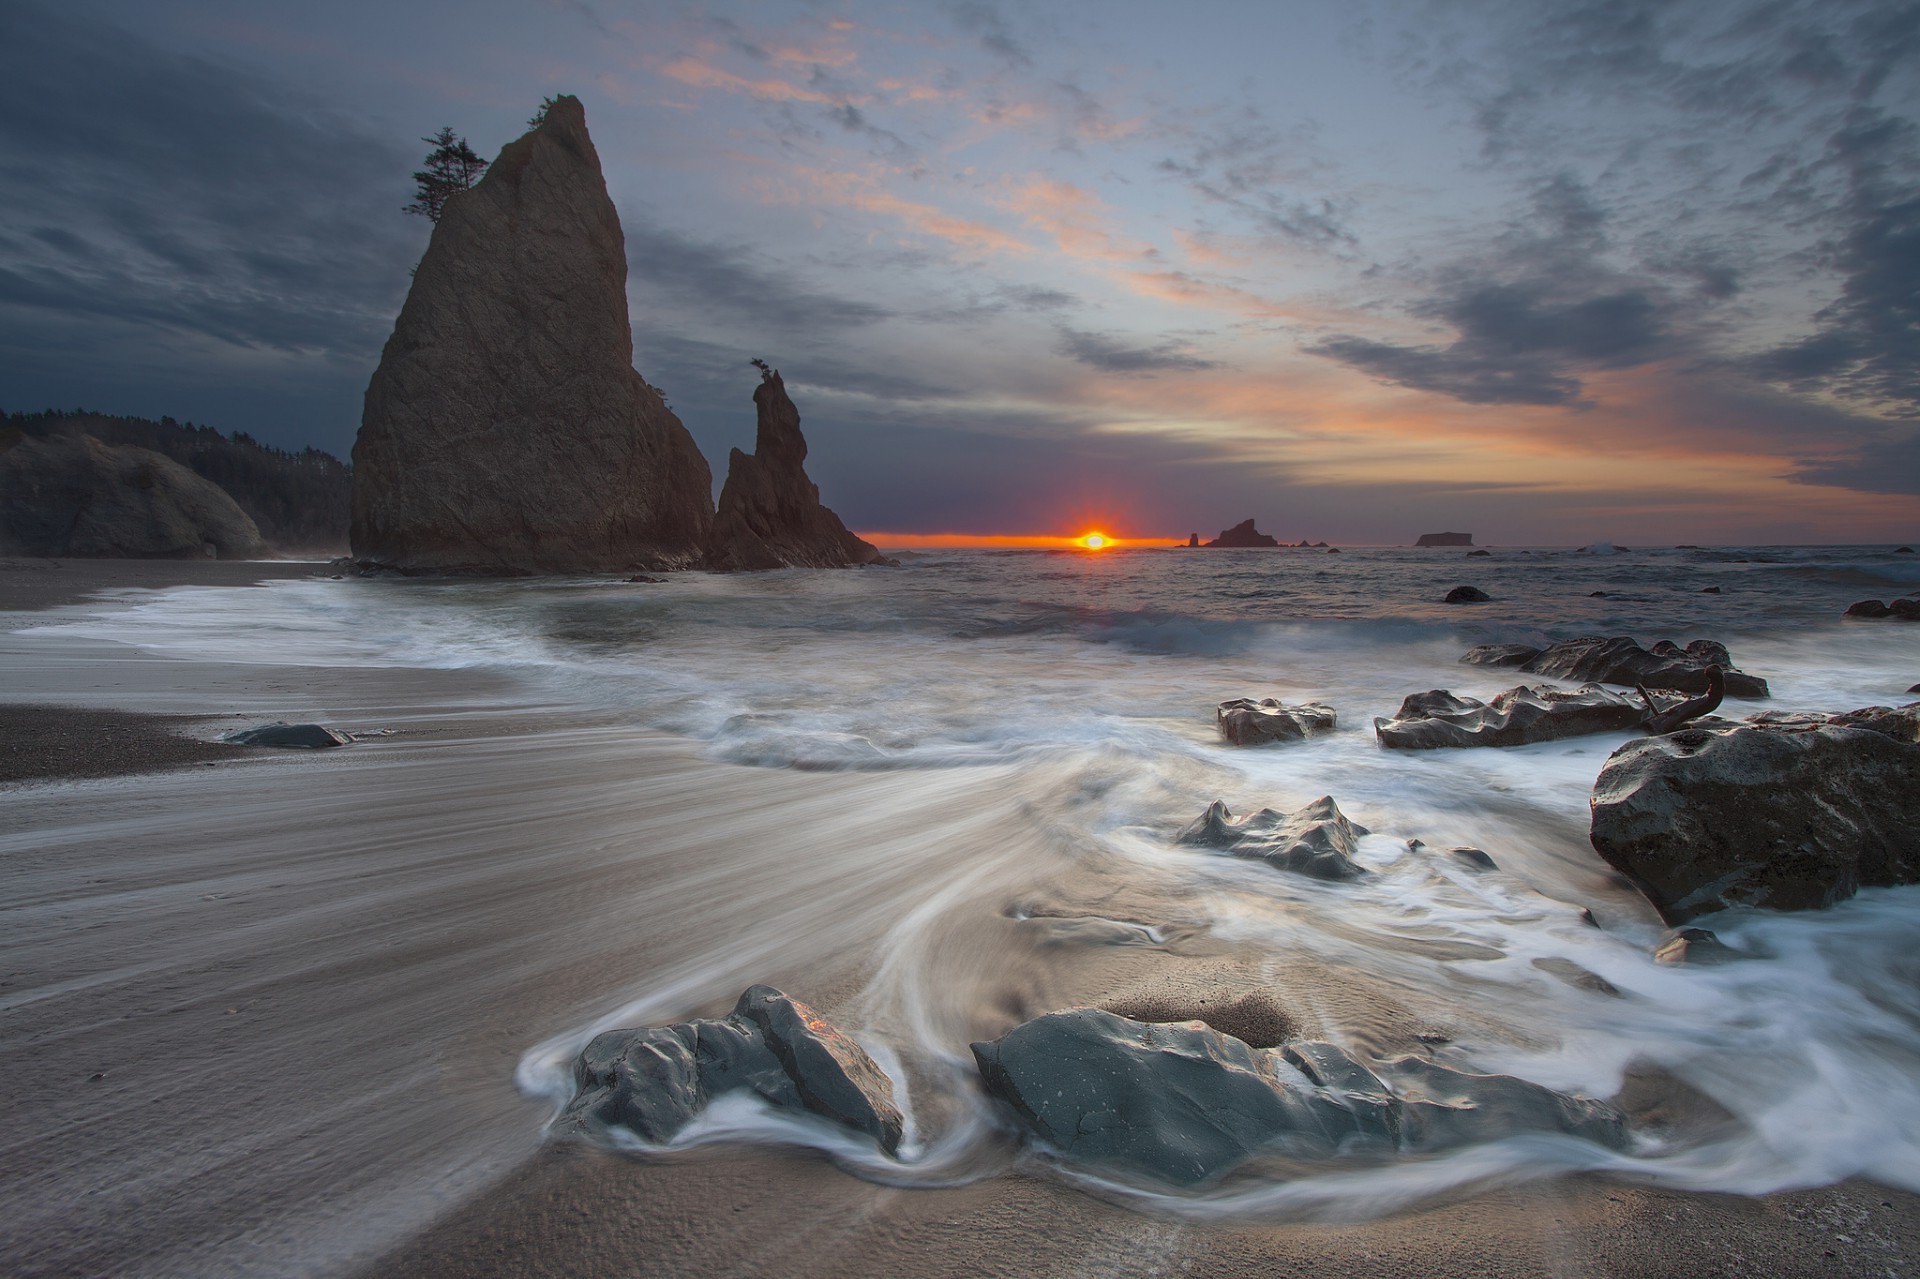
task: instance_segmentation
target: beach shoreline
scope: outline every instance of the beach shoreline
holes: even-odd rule
[[[42,641],[27,628],[0,634],[0,673],[13,701],[55,724],[87,713],[188,716],[166,727],[211,737],[221,725],[295,717],[393,734],[327,753],[244,751],[202,768],[0,785],[4,925],[13,943],[0,1060],[18,1122],[9,1171],[0,1172],[0,1250],[16,1273],[465,1275],[802,1274],[1849,1275],[1909,1274],[1920,1251],[1920,1197],[1863,1181],[1751,1198],[1666,1191],[1590,1174],[1503,1187],[1361,1222],[1208,1221],[1139,1211],[1083,1192],[1027,1157],[966,1185],[901,1187],[860,1179],[807,1149],[729,1144],[639,1159],[545,1137],[549,1103],[515,1089],[515,1069],[535,1043],[626,1011],[642,1022],[722,1011],[745,985],[765,980],[859,1026],[890,934],[963,849],[1002,868],[980,891],[956,887],[943,981],[963,995],[963,1039],[1065,1003],[1165,989],[1180,997],[1242,988],[1257,973],[1230,945],[1106,949],[1038,965],[1032,932],[1007,915],[1010,888],[1127,917],[1152,888],[1115,889],[1018,816],[1018,769],[815,773],[716,763],[692,743],[536,697],[495,671],[285,667],[181,660],[95,640]],[[43,595],[41,620],[121,586],[220,585],[312,574],[312,564],[271,570],[168,562],[136,573],[96,564]],[[1358,1009],[1396,1035],[1391,998],[1301,957],[1306,979],[1326,984],[1333,1014]],[[815,843],[801,832],[826,814],[857,823]]]

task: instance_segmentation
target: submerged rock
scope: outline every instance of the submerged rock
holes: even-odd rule
[[[1644,705],[1590,683],[1573,692],[1549,686],[1521,686],[1504,691],[1486,703],[1439,689],[1407,696],[1393,719],[1376,718],[1373,725],[1381,745],[1396,749],[1516,746],[1593,733],[1628,731],[1641,726],[1649,713]]]
[[[1471,533],[1447,532],[1421,534],[1415,543],[1415,547],[1439,547],[1472,546],[1472,537]]]
[[[888,562],[873,546],[848,531],[835,513],[820,502],[819,491],[803,469],[808,447],[800,430],[800,417],[777,370],[766,369],[753,397],[757,414],[756,446],[752,456],[734,448],[706,550],[705,567],[717,571],[748,571],[795,567],[833,568]]]
[[[1420,1154],[1535,1132],[1563,1132],[1618,1149],[1626,1144],[1625,1118],[1605,1103],[1570,1097],[1518,1078],[1465,1072],[1415,1057],[1369,1066],[1332,1043],[1312,1040],[1259,1049],[1198,1022],[1152,1025],[1089,1007],[1047,1014],[972,1048],[987,1091],[1007,1105],[1022,1130],[1067,1157],[1158,1183],[1186,1187],[1214,1180],[1253,1157],[1275,1156],[1314,1161],[1364,1155]]]
[[[1204,547],[1237,548],[1271,548],[1279,545],[1272,536],[1258,532],[1255,526],[1255,520],[1250,518],[1231,528],[1223,531],[1217,538],[1203,543]]]
[[[1479,588],[1469,585],[1459,585],[1449,591],[1443,601],[1450,604],[1486,602],[1491,600],[1491,596]]]
[[[1219,703],[1216,713],[1216,724],[1223,738],[1234,745],[1253,745],[1304,740],[1307,736],[1330,731],[1337,725],[1337,715],[1333,708],[1319,702],[1288,706],[1273,698],[1256,700],[1241,698]]]
[[[578,99],[554,98],[541,125],[504,148],[476,187],[449,198],[370,384],[353,456],[354,486],[351,538],[354,559],[407,571],[494,574],[607,572],[689,566],[702,554],[713,516],[710,471],[684,426],[633,367],[624,239]]]
[[[239,745],[296,749],[323,749],[343,746],[353,743],[353,737],[314,723],[292,724],[278,722],[271,724],[233,732],[224,735],[222,740]]]
[[[166,559],[263,559],[268,553],[257,526],[222,488],[167,457],[142,447],[108,445],[85,434],[29,437],[15,429],[0,429],[0,555]]]
[[[1466,664],[1516,666],[1522,671],[1557,678],[1696,693],[1709,691],[1708,666],[1718,666],[1723,670],[1725,694],[1745,698],[1765,698],[1770,694],[1765,680],[1735,669],[1725,646],[1710,640],[1693,640],[1684,649],[1668,641],[1659,641],[1645,649],[1630,637],[1587,637],[1529,651],[1515,645],[1482,645],[1469,650],[1461,659]],[[1514,661],[1523,650],[1531,655]]]
[[[769,986],[755,985],[743,993],[728,1018],[690,1021],[657,1028],[608,1031],[592,1039],[575,1063],[576,1093],[561,1119],[576,1128],[590,1123],[625,1130],[649,1143],[667,1143],[721,1094],[748,1091],[775,1108],[812,1114],[867,1136],[889,1154],[896,1152],[903,1133],[903,1120],[892,1100],[891,1081],[861,1046],[806,1005]]]
[[[1484,549],[1476,549],[1468,552],[1467,557],[1471,558],[1476,557],[1491,557],[1491,551]]]
[[[1791,910],[1824,908],[1853,895],[1859,888],[1920,882],[1920,702],[1901,708],[1874,707],[1838,715],[1766,714],[1742,724],[1692,728],[1627,744],[1610,756],[1592,791],[1591,842],[1602,858],[1637,882],[1664,919],[1675,925],[1732,905]]]
[[[1178,844],[1219,849],[1237,857],[1264,860],[1274,868],[1332,882],[1355,880],[1369,873],[1353,860],[1359,839],[1369,833],[1367,829],[1346,819],[1329,796],[1323,796],[1291,815],[1269,808],[1235,820],[1223,800],[1214,802],[1203,815],[1175,837]]]

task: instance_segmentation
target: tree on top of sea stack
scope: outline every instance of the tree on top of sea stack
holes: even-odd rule
[[[454,194],[471,189],[484,173],[489,163],[473,151],[465,139],[456,136],[450,127],[443,127],[435,135],[421,139],[435,146],[426,157],[425,168],[413,174],[417,187],[415,202],[403,207],[403,212],[423,216],[437,224],[448,198]]]
[[[578,99],[561,95],[548,103],[540,126],[503,148],[476,187],[449,195],[368,391],[354,452],[353,556],[358,561],[412,572],[503,574],[602,572],[683,567],[699,560],[712,523],[710,472],[687,430],[632,366],[624,239]]]
[[[756,448],[752,455],[733,449],[708,545],[706,567],[718,571],[750,571],[789,567],[833,568],[886,562],[876,548],[848,531],[835,513],[820,503],[819,492],[803,470],[808,448],[800,430],[800,418],[778,371],[757,357],[750,362],[762,373],[753,397],[757,412]]]

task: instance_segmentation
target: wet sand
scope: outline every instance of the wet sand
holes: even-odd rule
[[[44,609],[74,603],[123,588],[155,589],[179,585],[244,586],[271,580],[327,576],[327,565],[321,562],[265,561],[61,559],[15,557],[0,557],[0,613]]]
[[[719,1275],[764,1274],[1882,1275],[1912,1273],[1920,1256],[1920,1198],[1862,1182],[1759,1199],[1667,1193],[1589,1177],[1507,1188],[1383,1220],[1338,1224],[1201,1223],[1147,1215],[1084,1194],[1032,1162],[953,1188],[877,1186],[807,1151],[720,1147],[643,1160],[544,1139],[547,1105],[515,1090],[514,1069],[528,1048],[652,992],[662,1019],[722,1011],[744,985],[767,980],[851,1023],[864,1017],[888,934],[939,884],[953,885],[936,953],[960,1038],[996,1034],[1019,1017],[1077,1000],[1191,1000],[1245,988],[1238,957],[1201,936],[1152,947],[1047,948],[1044,929],[1006,916],[1015,901],[1134,913],[1050,835],[1020,820],[1018,770],[824,774],[716,765],[688,743],[525,699],[499,680],[471,672],[313,671],[155,659],[113,645],[0,634],[0,686],[9,702],[180,715],[304,719],[395,734],[327,752],[244,752],[211,768],[0,786],[0,1073],[9,1121],[0,1140],[0,1267],[12,1274]],[[1317,1015],[1368,1018],[1386,1041],[1419,1024],[1348,978]],[[1309,968],[1290,980],[1335,987],[1343,978]]]

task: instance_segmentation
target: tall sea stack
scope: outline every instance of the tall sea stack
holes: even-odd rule
[[[882,562],[878,549],[848,531],[834,512],[820,503],[818,490],[803,470],[808,448],[800,430],[800,416],[786,392],[779,371],[763,368],[763,377],[753,396],[757,412],[756,448],[752,456],[733,449],[708,545],[706,567],[718,571],[749,571],[789,567],[843,567]]]
[[[477,186],[448,200],[365,398],[363,422],[354,448],[353,558],[404,571],[517,575],[685,567],[698,561],[712,526],[710,471],[687,430],[632,366],[624,239],[578,99],[566,95],[551,102],[542,125],[504,148]]]

